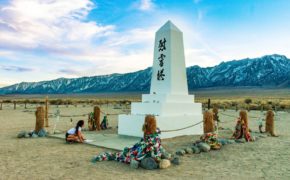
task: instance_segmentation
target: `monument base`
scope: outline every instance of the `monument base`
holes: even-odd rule
[[[161,139],[171,138],[174,137],[186,135],[199,135],[203,134],[203,123],[200,121],[203,119],[202,114],[192,114],[186,115],[177,115],[171,116],[173,115],[167,116],[163,115],[159,116],[156,116],[157,126],[161,131],[161,136],[160,134]],[[144,120],[146,115],[119,115],[118,132],[119,135],[122,135],[138,137],[143,137],[142,127],[144,123]],[[198,123],[200,123],[192,127],[188,127]],[[171,131],[169,132],[165,132],[169,130]]]

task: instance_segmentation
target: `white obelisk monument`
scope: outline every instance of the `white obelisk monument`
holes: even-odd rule
[[[202,107],[200,103],[194,103],[194,96],[188,94],[188,90],[183,41],[183,33],[170,21],[169,21],[156,32],[155,39],[154,55],[152,73],[150,94],[142,94],[142,103],[132,103],[131,108],[131,115],[119,115],[118,132],[119,135],[123,135],[141,137],[143,136],[142,127],[146,115],[151,114],[156,116],[157,124],[161,131],[161,138],[168,138],[185,135],[194,135],[203,133],[203,123],[200,123],[203,119],[202,114]],[[200,124],[195,126],[191,126],[198,123]]]

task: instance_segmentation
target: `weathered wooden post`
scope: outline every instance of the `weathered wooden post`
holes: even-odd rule
[[[14,111],[16,108],[16,101],[13,101],[14,105]]]
[[[88,115],[88,128],[90,132],[92,129],[93,129],[91,120],[90,116],[90,112]]]
[[[35,132],[37,133],[42,129],[44,128],[44,117],[45,111],[43,106],[39,106],[41,107],[37,107],[36,114],[35,112],[36,118]]]
[[[210,109],[211,101],[212,100],[208,99],[208,111]]]
[[[48,115],[49,107],[47,106],[49,106],[48,97],[49,96],[46,96],[45,103],[45,127],[49,127]]]
[[[207,133],[216,131],[215,130],[214,126],[213,113],[210,111],[205,111],[203,116],[203,120],[204,134]]]
[[[236,112],[238,111],[238,104],[237,103],[235,104]]]
[[[214,107],[213,110],[213,117],[214,121],[219,122],[219,118],[218,113],[219,112],[217,107]]]
[[[276,136],[276,134],[274,132],[274,112],[272,110],[268,110],[266,116],[266,123],[265,132],[270,134],[272,136]]]
[[[2,104],[3,102],[1,100],[0,105],[0,110],[2,110]]]
[[[30,101],[26,99],[24,102],[25,109],[27,109],[27,103]]]
[[[96,128],[97,130],[101,130],[100,123],[100,108],[97,106],[95,106],[94,109],[94,117]]]

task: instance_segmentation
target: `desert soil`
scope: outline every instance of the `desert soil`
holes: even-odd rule
[[[275,130],[280,136],[276,138],[272,137],[261,138],[255,142],[228,145],[224,146],[218,151],[212,151],[208,153],[194,154],[182,156],[180,160],[181,164],[177,166],[173,164],[169,169],[148,171],[141,168],[137,169],[131,169],[129,165],[116,162],[98,162],[96,165],[90,162],[91,158],[97,153],[109,150],[83,144],[66,144],[63,140],[51,138],[28,138],[20,139],[16,138],[17,133],[22,130],[33,130],[35,125],[35,105],[29,105],[27,110],[20,106],[14,111],[12,105],[4,105],[3,110],[0,110],[0,179],[82,179],[194,179],[290,179],[290,163],[289,159],[290,155],[290,114],[286,112],[278,112],[275,124]],[[58,130],[64,131],[75,125],[79,119],[87,120],[87,115],[75,117],[78,115],[82,115],[92,111],[93,107],[89,106],[78,105],[77,107],[71,106],[67,107],[63,106],[59,107],[62,115],[74,117],[62,117],[57,125]],[[164,147],[170,152],[174,152],[181,148],[190,146],[194,140],[199,138],[196,136],[185,136],[181,137],[163,140]],[[236,111],[225,111],[220,113],[221,126],[227,129],[234,129]],[[111,105],[107,106],[101,106],[102,111],[112,114],[127,113],[126,107],[120,107],[117,105]],[[98,132],[99,133],[116,133],[117,119],[117,115],[109,115],[109,122],[112,129],[108,131]],[[250,128],[255,131],[259,129],[255,118],[250,118]],[[230,137],[232,131],[228,130],[224,130],[219,132],[221,137]],[[52,131],[55,117],[50,117],[50,126],[47,131]],[[252,117],[260,116],[261,112],[253,111],[248,114]],[[55,111],[57,106],[51,106],[50,110],[51,116]]]

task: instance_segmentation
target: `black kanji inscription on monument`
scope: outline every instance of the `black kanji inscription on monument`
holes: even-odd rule
[[[163,67],[164,62],[163,62],[165,57],[167,56],[163,54],[160,54],[160,57],[158,57],[159,62],[159,66],[162,67]]]
[[[159,40],[159,44],[158,49],[159,47],[159,52],[165,50],[166,50],[166,45],[165,47],[166,41],[166,40],[164,37],[163,40],[161,40],[163,39]]]
[[[165,74],[164,73],[164,69],[160,69],[162,70],[158,70],[157,76],[157,80],[164,80]]]

